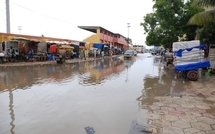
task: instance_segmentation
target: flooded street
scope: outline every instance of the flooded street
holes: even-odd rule
[[[184,91],[190,86],[190,82],[183,79],[175,80],[175,75],[172,70],[164,69],[159,64],[159,59],[153,57],[149,54],[145,53],[137,56],[130,60],[124,60],[121,58],[109,58],[92,61],[81,62],[61,65],[43,65],[24,67],[1,67],[0,78],[0,134],[88,134],[94,134],[93,130],[98,134],[126,134],[131,133],[134,121],[142,125],[148,124],[146,116],[149,111],[149,106],[158,101],[154,98],[157,96],[171,96],[180,97],[180,93]]]

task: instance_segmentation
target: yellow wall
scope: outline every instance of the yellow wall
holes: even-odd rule
[[[97,29],[97,33],[92,35],[89,37],[83,40],[85,42],[98,43],[102,42],[100,40],[100,29]]]
[[[88,49],[93,48],[93,44],[95,43],[88,43],[90,44],[85,44],[85,49],[86,49],[90,50]]]
[[[100,35],[100,29],[97,29],[97,35]]]

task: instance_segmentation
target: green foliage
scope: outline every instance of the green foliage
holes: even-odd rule
[[[167,48],[167,47],[171,47],[172,43],[178,41],[178,36],[181,37],[185,34],[187,35],[187,40],[192,40],[194,39],[196,34],[195,32],[196,26],[187,25],[187,23],[191,16],[192,16],[199,11],[197,8],[193,7],[190,6],[191,2],[187,1],[189,2],[184,3],[183,0],[154,0],[154,2],[155,2],[153,6],[154,12],[150,13],[145,16],[144,17],[144,22],[140,24],[142,25],[144,29],[145,33],[143,34],[147,34],[146,40],[146,44],[149,46],[155,45],[158,46],[162,45]]]
[[[132,39],[128,38],[127,39],[128,43],[131,44],[132,44]]]
[[[213,44],[215,44],[215,23],[211,24],[208,26],[204,26],[202,29],[201,27],[200,35],[200,39],[202,43]]]
[[[203,7],[215,6],[215,0],[193,0],[192,5],[192,6]]]
[[[205,26],[211,25],[210,24],[215,22],[215,0],[193,0],[192,2],[192,6],[201,9],[196,14],[191,17],[188,23],[188,24],[192,25]],[[210,10],[206,10],[203,8],[210,8]]]
[[[192,3],[192,7],[195,7],[199,9],[197,13],[191,17],[188,23],[190,25],[195,25],[200,26],[201,29],[199,33],[199,37],[202,43],[213,44],[215,43],[215,0],[193,0]],[[207,8],[210,7],[210,10],[206,10],[202,8]]]

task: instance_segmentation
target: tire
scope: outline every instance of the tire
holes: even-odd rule
[[[194,81],[198,80],[198,72],[196,70],[192,70],[187,72],[187,77],[189,80]]]

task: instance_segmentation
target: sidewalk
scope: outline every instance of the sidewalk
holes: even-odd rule
[[[15,66],[27,66],[42,65],[49,65],[47,64],[52,65],[56,64],[58,63],[54,60],[55,61],[44,61],[28,62],[20,62],[4,63],[0,63],[0,67],[4,67]],[[102,58],[95,58],[97,59],[91,58],[89,58],[85,60],[86,59],[74,58],[76,59],[72,59],[66,60],[65,64],[66,63],[73,63],[78,62],[89,61],[98,60]],[[117,57],[122,55],[113,55],[112,58]],[[106,56],[103,58],[111,58],[111,56]]]
[[[29,66],[40,65],[44,65],[51,64],[49,65],[54,64],[56,64],[56,61],[44,61],[40,62],[36,61],[38,62],[18,62],[6,63],[2,63],[1,62],[0,67],[4,67],[17,66]]]
[[[147,119],[148,126],[147,127],[150,132],[154,134],[211,134],[215,134],[215,76],[211,76],[208,81],[201,81],[191,82],[191,85],[188,87],[186,87],[186,91],[182,92],[180,97],[168,96],[156,96],[155,99],[159,101],[154,103],[148,107],[148,114],[146,115]]]

